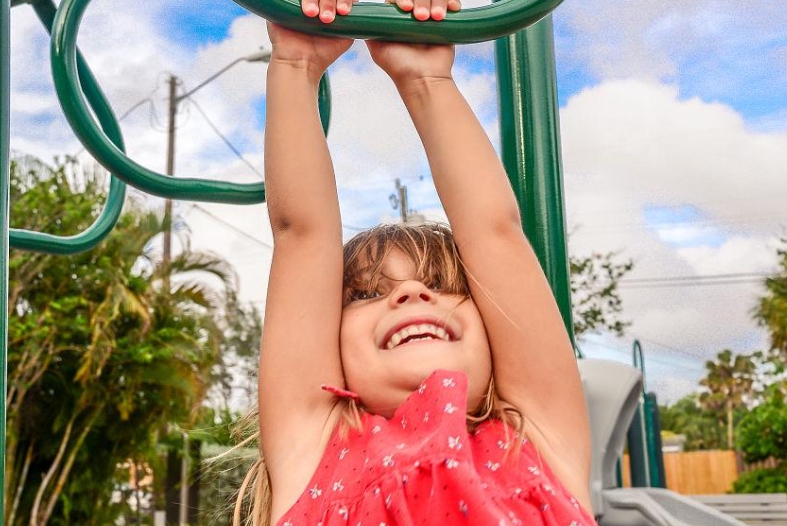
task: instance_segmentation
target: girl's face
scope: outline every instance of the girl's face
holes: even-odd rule
[[[468,410],[472,411],[478,407],[486,394],[491,377],[491,355],[486,332],[479,311],[470,297],[442,294],[416,279],[416,266],[402,251],[393,248],[384,261],[382,276],[375,291],[355,291],[343,310],[340,340],[342,361],[348,389],[357,393],[363,406],[372,413],[390,417],[407,396],[417,389],[423,380],[438,368],[465,372],[469,380]]]

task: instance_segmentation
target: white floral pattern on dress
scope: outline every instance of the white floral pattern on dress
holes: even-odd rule
[[[343,479],[339,479],[338,481],[334,482],[333,487],[333,491],[335,492],[339,492],[343,491],[344,487],[343,483]]]
[[[452,469],[456,468],[459,464],[458,460],[453,459],[449,458],[445,460],[445,464],[448,469]]]
[[[448,448],[456,450],[460,450],[462,446],[461,441],[461,437],[459,436],[449,436],[448,439]]]
[[[444,410],[445,413],[452,414],[458,410],[456,406],[449,402],[445,405]]]
[[[500,463],[498,462],[487,461],[485,465],[486,468],[493,472],[498,470],[500,466]]]
[[[338,456],[339,460],[343,460],[350,451],[348,448],[343,448],[340,452]]]
[[[314,487],[309,489],[309,492],[312,499],[316,499],[321,496],[322,492],[323,491],[317,487],[319,486],[315,485]]]
[[[456,384],[453,377],[451,377],[443,379],[442,383],[443,387],[448,388],[452,388],[456,386]]]
[[[396,463],[393,459],[393,454],[384,457],[382,462],[383,466],[387,467],[391,467]]]

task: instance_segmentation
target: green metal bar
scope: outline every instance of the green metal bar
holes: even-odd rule
[[[0,271],[0,358],[1,362],[0,381],[0,458],[3,462],[0,466],[0,491],[5,489],[6,427],[7,348],[8,340],[8,281],[9,259],[9,225],[10,148],[10,0],[0,0],[0,215],[0,220],[2,232],[0,242],[0,258],[2,265]],[[4,521],[5,514],[4,499],[0,497],[0,521]]]
[[[556,299],[570,338],[574,342],[570,289],[569,267],[566,243],[561,159],[552,20],[550,16],[525,30],[496,42],[496,55],[499,96],[502,158],[519,203],[524,230],[540,261]],[[576,354],[581,354],[575,344]]]
[[[643,380],[642,387],[642,392],[645,393],[646,392],[645,381],[645,376],[644,355],[643,350],[641,344],[639,340],[635,339],[632,345],[632,352],[633,366],[641,371]]]
[[[649,471],[649,487],[666,488],[665,471],[663,459],[661,435],[661,427],[656,394],[651,392],[645,395],[645,413],[646,427],[647,447]]]
[[[627,433],[627,441],[629,454],[631,482],[632,487],[650,487],[651,472],[650,457],[648,451],[647,430],[645,396],[644,394],[640,396],[639,403],[630,427]]]
[[[59,100],[69,123],[82,143],[105,168],[128,183],[153,195],[175,199],[242,204],[262,203],[265,198],[263,183],[242,184],[191,178],[173,178],[150,170],[128,158],[123,151],[112,143],[95,122],[85,102],[77,71],[76,44],[80,22],[89,0],[64,0],[57,10],[52,33],[52,61],[53,77]]]
[[[126,185],[120,180],[111,176],[106,202],[100,215],[90,227],[80,234],[72,236],[57,236],[44,233],[18,229],[11,229],[10,244],[12,248],[54,254],[72,254],[91,249],[99,243],[110,233],[121,214],[126,192]],[[86,95],[103,128],[111,139],[120,149],[124,148],[122,134],[111,108],[82,56],[77,52],[78,73],[83,84],[86,88]],[[56,9],[51,0],[38,0],[31,3],[37,15],[47,31],[51,32]]]
[[[299,0],[233,0],[238,4],[266,19],[300,31],[329,36],[339,36],[361,39],[377,39],[406,42],[467,44],[493,40],[526,28],[549,15],[563,0],[502,0],[492,5],[466,9],[456,13],[449,13],[443,21],[415,21],[411,13],[404,12],[392,5],[364,3],[356,4],[348,16],[339,16],[331,25],[324,24],[316,18],[305,17],[302,13]]]

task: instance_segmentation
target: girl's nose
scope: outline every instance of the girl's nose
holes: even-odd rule
[[[436,299],[434,292],[427,287],[422,282],[415,280],[407,280],[402,282],[394,289],[393,293],[389,296],[391,304],[394,307],[407,304],[413,302],[422,301],[428,303],[433,303]]]

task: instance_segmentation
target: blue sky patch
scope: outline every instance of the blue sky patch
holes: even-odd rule
[[[727,239],[727,235],[713,223],[712,218],[703,213],[700,209],[693,205],[686,204],[677,206],[650,206],[645,208],[644,213],[646,225],[649,229],[654,230],[663,241],[677,248],[684,248],[700,246],[720,247]]]
[[[234,19],[249,12],[232,2],[215,0],[190,0],[180,5],[169,5],[162,7],[160,19],[165,25],[164,31],[170,39],[185,45],[191,45],[196,48],[204,46],[209,43],[219,43],[227,37],[229,28]]]

